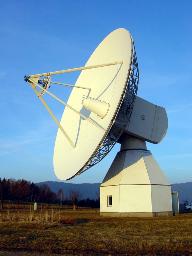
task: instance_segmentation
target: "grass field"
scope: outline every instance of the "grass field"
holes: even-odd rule
[[[170,217],[140,218],[108,218],[99,216],[99,211],[80,209],[75,211],[63,209],[48,209],[43,211],[31,212],[24,210],[20,211],[14,210],[0,212],[0,255],[6,256],[13,255],[69,255],[141,255],[187,255],[192,254],[192,214],[186,214]]]

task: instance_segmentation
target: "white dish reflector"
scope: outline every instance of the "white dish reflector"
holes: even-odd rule
[[[60,123],[63,127],[66,133],[70,138],[73,143],[73,146],[59,128],[57,134],[55,143],[53,163],[56,176],[60,179],[69,179],[82,172],[81,171],[93,156],[98,149],[109,132],[114,122],[122,102],[124,93],[126,89],[130,69],[131,65],[133,45],[132,39],[130,33],[124,29],[117,29],[111,33],[100,43],[87,62],[85,66],[97,65],[105,63],[112,63],[117,62],[117,65],[106,66],[82,71],[74,86],[78,87],[82,86],[91,90],[80,90],[74,87],[67,103],[69,105],[87,117],[88,118],[83,118],[69,108],[65,107]],[[89,121],[90,117],[94,122]]]

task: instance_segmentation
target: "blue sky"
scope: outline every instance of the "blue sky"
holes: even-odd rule
[[[179,182],[192,181],[192,48],[192,1],[151,1],[133,0],[89,1],[85,0],[73,1],[60,0],[54,1],[14,1],[1,1],[0,6],[0,104],[1,114],[0,137],[0,176],[8,178],[22,178],[34,181],[56,180],[53,169],[52,162],[53,149],[57,128],[42,105],[36,98],[32,90],[22,79],[25,74],[48,71],[83,65],[96,46],[108,33],[117,28],[124,27],[131,32],[135,41],[140,71],[140,81],[138,95],[152,102],[166,107],[169,119],[169,128],[166,138],[158,145],[147,144],[171,182]],[[101,182],[120,146],[116,145],[112,152],[99,164],[80,176],[72,180],[72,182]],[[67,82],[75,82],[76,75],[65,76]],[[52,103],[57,115],[63,110]]]

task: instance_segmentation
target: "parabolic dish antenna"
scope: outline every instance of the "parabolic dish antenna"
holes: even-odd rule
[[[86,66],[98,65],[106,63],[114,63],[114,65],[101,67],[89,70],[83,70],[80,75],[75,85],[77,87],[82,86],[88,89],[86,90],[74,88],[68,100],[68,104],[72,106],[78,111],[86,116],[86,118],[77,115],[74,111],[69,108],[65,108],[61,121],[61,124],[70,138],[74,146],[71,145],[60,129],[58,131],[55,144],[54,157],[54,169],[57,176],[62,179],[68,179],[83,172],[99,162],[111,149],[121,134],[121,130],[113,130],[112,128],[127,91],[131,94],[126,102],[127,115],[131,115],[131,108],[137,89],[138,76],[134,82],[130,78],[136,73],[132,71],[137,67],[135,52],[132,39],[128,31],[119,28],[107,36],[99,45],[93,53],[85,65]]]
[[[117,216],[147,216],[168,215],[172,213],[171,187],[169,183],[149,150],[147,150],[146,141],[153,143],[159,143],[166,134],[168,126],[168,119],[165,109],[136,96],[138,87],[139,75],[137,59],[133,40],[129,32],[124,29],[117,29],[108,35],[99,45],[83,67],[26,76],[24,80],[28,81],[34,91],[44,105],[59,128],[56,137],[54,153],[54,168],[56,176],[61,179],[69,179],[85,171],[96,164],[103,159],[112,148],[116,142],[121,143],[121,149],[117,154],[100,187],[100,211],[103,216],[107,214]],[[43,97],[46,92],[48,94],[65,106],[61,121],[58,120],[48,105]],[[64,84],[52,81],[54,75],[72,72],[81,71],[79,77],[74,85]],[[53,85],[62,85],[73,87],[67,103],[50,92],[49,88]]]
[[[129,32],[124,29],[117,29],[108,35],[99,45],[92,54],[82,69],[68,100],[61,119],[55,143],[54,156],[53,160],[55,173],[58,178],[63,179],[69,179],[85,171],[96,164],[103,159],[112,148],[122,134],[122,122],[124,121],[126,126],[130,117],[134,100],[137,90],[139,77],[137,60],[133,40]],[[37,75],[32,75],[25,78],[28,82],[32,81],[36,85],[34,79],[36,80],[37,85],[43,84],[45,92],[48,88],[47,85],[51,75],[57,72],[51,72]],[[121,126],[118,127],[118,114],[123,111],[125,112],[125,120],[121,120]],[[57,74],[61,74],[58,70]]]

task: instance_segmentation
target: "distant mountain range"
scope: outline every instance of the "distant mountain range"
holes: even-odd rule
[[[79,192],[81,200],[82,199],[87,199],[85,198],[94,199],[98,198],[99,194],[99,189],[100,183],[87,183],[77,184],[61,182],[51,181],[47,181],[43,182],[37,183],[37,185],[41,185],[46,184],[50,187],[53,192],[57,192],[60,188],[64,191],[64,195],[65,197],[69,197],[71,191]],[[185,182],[187,183],[182,183],[172,184],[172,190],[175,191],[179,192],[179,195],[180,203],[182,203],[187,200],[188,202],[192,202],[192,182]]]
[[[47,181],[38,183],[35,184],[40,185],[47,184],[53,192],[57,193],[59,189],[62,189],[64,193],[64,197],[69,198],[70,192],[75,191],[75,192],[79,192],[80,199],[88,199],[86,198],[93,199],[97,199],[99,196],[99,189],[100,183],[87,183],[77,184],[61,182],[51,181]]]
[[[186,201],[189,201],[187,202],[192,203],[192,182],[188,182],[184,183],[180,183],[172,184],[172,191],[177,191],[179,193],[179,197],[180,203],[182,203]]]

